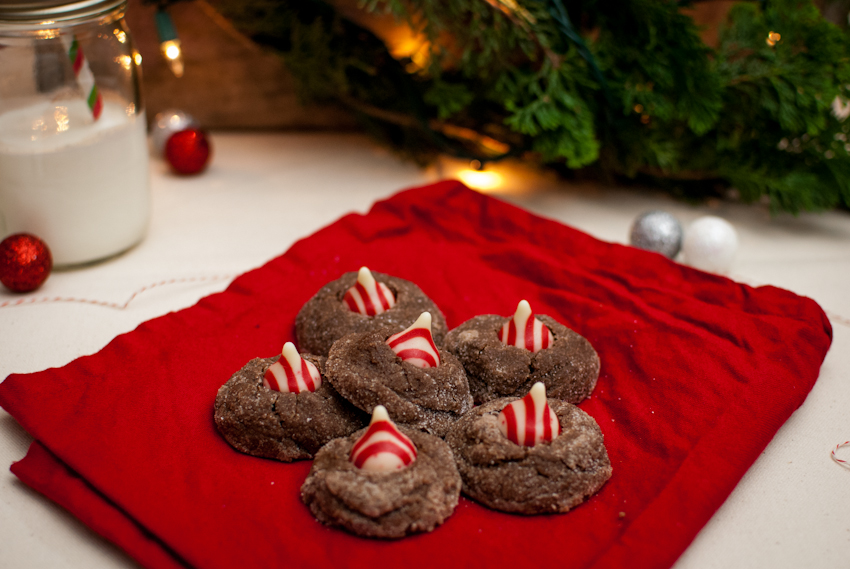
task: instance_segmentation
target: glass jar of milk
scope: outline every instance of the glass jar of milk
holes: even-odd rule
[[[99,260],[124,251],[140,241],[146,232],[150,210],[146,124],[140,89],[140,59],[123,19],[126,0],[22,0],[0,3],[0,238],[19,231],[35,234],[49,245],[56,265],[70,265]]]

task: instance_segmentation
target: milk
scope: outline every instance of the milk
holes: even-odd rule
[[[101,259],[125,250],[141,240],[147,228],[150,209],[148,162],[144,114],[134,114],[132,106],[106,101],[100,118],[94,122],[84,100],[71,100],[63,102],[48,102],[0,114],[0,213],[6,234],[25,232],[35,234],[47,243],[56,265],[69,265]]]

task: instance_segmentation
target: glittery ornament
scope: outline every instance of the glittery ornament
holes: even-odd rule
[[[206,167],[211,151],[211,147],[206,135],[202,130],[195,128],[190,128],[173,134],[166,143],[165,155],[169,163],[176,172],[182,174],[194,174],[200,172]]]
[[[681,226],[674,216],[666,212],[658,210],[648,212],[641,215],[634,221],[630,233],[630,244],[635,247],[646,250],[658,252],[670,258],[674,258],[678,253],[682,245],[683,233]]]
[[[692,266],[702,270],[719,273],[726,272],[730,268],[738,246],[738,239],[735,229],[726,221],[716,216],[704,216],[694,221],[688,228],[686,232],[683,247],[685,262]]]
[[[176,133],[191,128],[197,128],[199,125],[195,119],[190,115],[182,111],[174,109],[170,109],[159,113],[155,116],[151,131],[151,141],[156,155],[160,157],[164,157],[166,144],[169,138]]]
[[[0,244],[0,282],[11,290],[17,292],[26,292],[34,290],[43,284],[48,277],[52,269],[52,256],[46,244],[36,236],[24,233],[19,233],[6,237]]]

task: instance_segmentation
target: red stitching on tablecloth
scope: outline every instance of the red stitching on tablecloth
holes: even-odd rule
[[[836,455],[836,451],[843,447],[850,445],[850,441],[846,441],[837,445],[831,452],[831,456],[832,460],[841,466],[845,468],[850,469],[850,464],[847,460],[839,459]]]
[[[126,309],[131,302],[139,295],[144,292],[160,286],[166,285],[196,282],[209,282],[230,279],[236,276],[235,274],[226,274],[197,277],[188,277],[171,279],[165,280],[144,286],[132,293],[130,297],[124,302],[120,303],[89,299],[72,297],[32,297],[6,301],[0,303],[0,308],[4,308],[24,305],[57,302],[71,302],[80,303],[119,309]]]

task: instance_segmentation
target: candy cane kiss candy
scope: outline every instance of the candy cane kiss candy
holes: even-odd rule
[[[373,316],[380,314],[391,308],[395,305],[395,298],[391,290],[383,283],[377,282],[368,268],[364,266],[360,268],[355,285],[348,289],[343,298],[344,302],[352,312],[357,312],[364,315]]]
[[[500,413],[498,417],[498,424],[500,432],[511,441],[522,446],[534,446],[540,442],[552,440],[560,434],[561,430],[558,418],[552,411],[547,402],[545,387],[542,382],[537,382],[532,387],[529,393],[524,397],[507,405]]]
[[[525,300],[520,300],[516,312],[512,319],[503,325],[500,332],[500,339],[504,344],[524,348],[534,353],[547,348],[553,343],[552,335],[549,329],[539,320],[533,316],[529,303]]]
[[[275,391],[283,392],[300,393],[306,391],[314,392],[322,383],[321,375],[315,365],[301,358],[297,350],[292,342],[286,342],[283,347],[281,358],[267,369],[264,375],[263,383],[266,387]]]
[[[352,448],[349,459],[358,469],[374,472],[390,472],[404,468],[410,464],[416,459],[417,453],[416,447],[408,437],[400,432],[390,419],[385,406],[379,405],[374,408],[371,421],[368,429],[357,441]]]
[[[390,347],[402,360],[420,368],[428,368],[440,366],[440,356],[432,337],[431,328],[431,314],[424,311],[415,322],[405,330],[388,338],[386,342]]]

